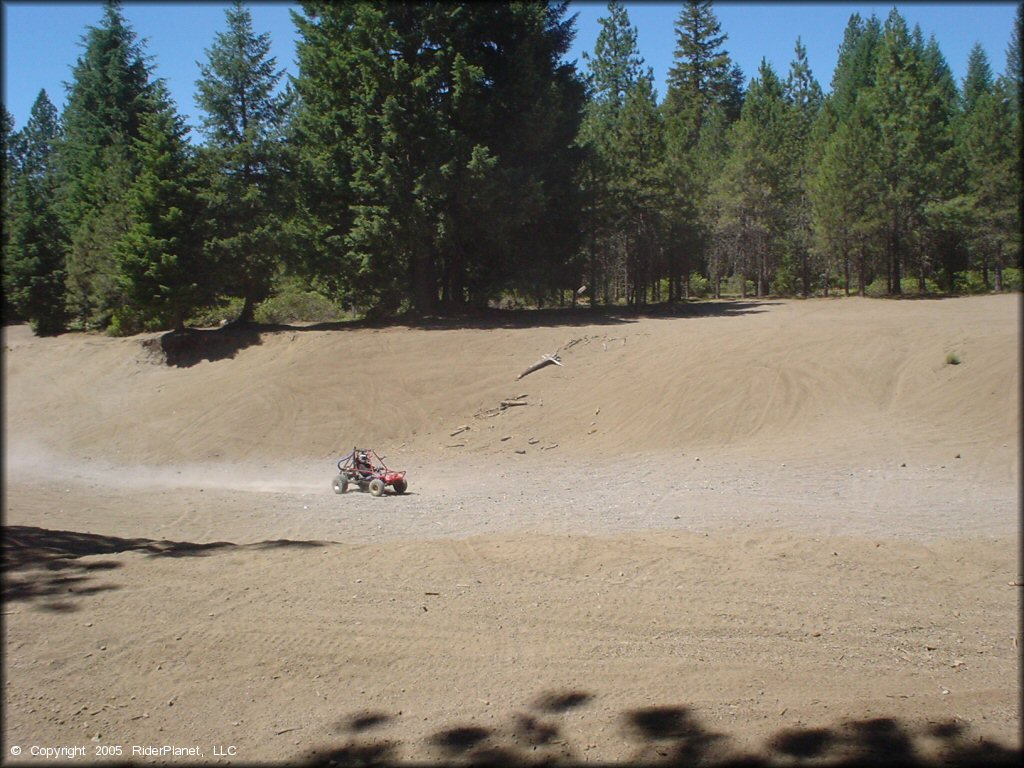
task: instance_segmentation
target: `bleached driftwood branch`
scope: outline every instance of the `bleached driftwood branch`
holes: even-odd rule
[[[531,373],[550,364],[562,366],[560,357],[556,354],[544,354],[539,361],[535,363],[523,371],[517,378],[517,380],[522,378]]]

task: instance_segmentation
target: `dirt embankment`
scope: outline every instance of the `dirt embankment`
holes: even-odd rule
[[[444,762],[681,762],[786,764],[895,758],[917,765],[1019,759],[1019,654],[1020,302],[1014,295],[935,301],[823,300],[707,303],[671,316],[629,318],[553,312],[529,328],[510,318],[481,327],[296,328],[238,335],[204,332],[170,346],[160,336],[120,339],[75,335],[36,340],[23,327],[5,328],[5,641],[4,742],[35,763],[30,746],[82,745],[94,761],[105,747],[198,745],[204,756],[135,755],[140,762]],[[333,462],[355,445],[372,445],[410,475],[406,496],[331,493]],[[542,354],[557,352],[564,364],[515,378]]]

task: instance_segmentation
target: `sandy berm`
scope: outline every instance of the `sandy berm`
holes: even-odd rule
[[[1020,757],[1019,667],[1020,296],[933,300],[828,299],[702,302],[640,316],[567,311],[504,314],[460,324],[324,325],[193,332],[182,341],[156,334],[118,339],[80,333],[37,339],[24,325],[4,328],[4,762],[43,762],[29,746],[82,745],[88,761],[118,745],[198,746],[203,756],[126,755],[138,763],[597,763],[814,764],[897,759],[907,764],[1004,763]],[[355,446],[374,448],[410,479],[406,495],[332,492],[335,462]],[[517,379],[542,353],[562,360]]]

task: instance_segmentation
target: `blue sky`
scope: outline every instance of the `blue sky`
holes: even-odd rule
[[[874,13],[884,21],[894,4],[789,2],[716,2],[713,8],[728,39],[724,46],[748,79],[755,76],[762,56],[784,77],[788,70],[797,36],[803,40],[814,75],[827,91],[843,32],[853,11],[867,17]],[[102,3],[82,2],[3,1],[3,103],[14,116],[16,128],[21,129],[40,90],[45,88],[51,101],[61,110],[65,97],[64,83],[71,80],[71,68],[82,52],[80,42],[88,26],[98,24],[102,17]],[[199,61],[204,61],[215,33],[225,28],[224,2],[124,2],[123,13],[152,58],[156,76],[166,79],[179,110],[194,127],[199,112],[193,101]],[[895,3],[911,28],[918,23],[926,38],[934,34],[959,83],[964,77],[968,54],[975,41],[982,43],[995,73],[1003,73],[1016,9],[1012,2],[990,3]],[[637,27],[640,53],[654,72],[660,98],[665,94],[664,82],[676,46],[673,25],[682,7],[680,2],[626,2],[631,22]],[[250,2],[256,32],[270,32],[278,67],[297,75],[294,59],[295,30],[289,12],[289,4],[276,2]],[[578,13],[576,42],[569,57],[585,68],[580,52],[592,51],[599,31],[598,19],[608,14],[606,2],[572,2],[569,13]]]

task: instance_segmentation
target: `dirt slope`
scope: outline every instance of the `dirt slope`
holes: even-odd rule
[[[929,301],[826,300],[704,303],[674,317],[604,318],[554,312],[528,328],[514,318],[482,327],[299,328],[247,334],[202,333],[191,347],[165,347],[160,335],[122,339],[77,334],[37,340],[24,327],[4,328],[4,757],[7,764],[52,762],[31,747],[82,747],[87,763],[119,756],[148,764],[293,764],[330,759],[337,765],[414,763],[791,765],[795,764],[1015,765],[1020,757],[1019,675],[1020,296]],[[405,496],[331,493],[333,462],[355,444],[374,445],[411,474]],[[540,355],[558,350],[564,364],[515,378]],[[132,748],[196,748],[182,756]]]
[[[560,451],[589,455],[730,448],[762,456],[784,451],[810,457],[859,450],[887,453],[896,445],[912,457],[988,451],[1016,440],[1019,384],[1019,297],[999,296],[974,299],[890,302],[851,299],[712,304],[705,315],[589,324],[551,324],[533,328],[301,330],[271,331],[229,357],[178,368],[157,363],[138,339],[68,336],[32,340],[25,328],[6,328],[6,435],[14,451],[33,442],[53,453],[149,464],[321,458],[355,444],[433,452],[500,452],[558,444]],[[543,354],[559,350],[565,366],[545,368],[517,381],[518,374]],[[488,416],[503,400],[520,395],[528,405]],[[1011,463],[996,461],[992,469],[1005,476]],[[950,352],[961,358],[960,366],[945,363]],[[465,424],[471,428],[452,439],[449,434]]]

